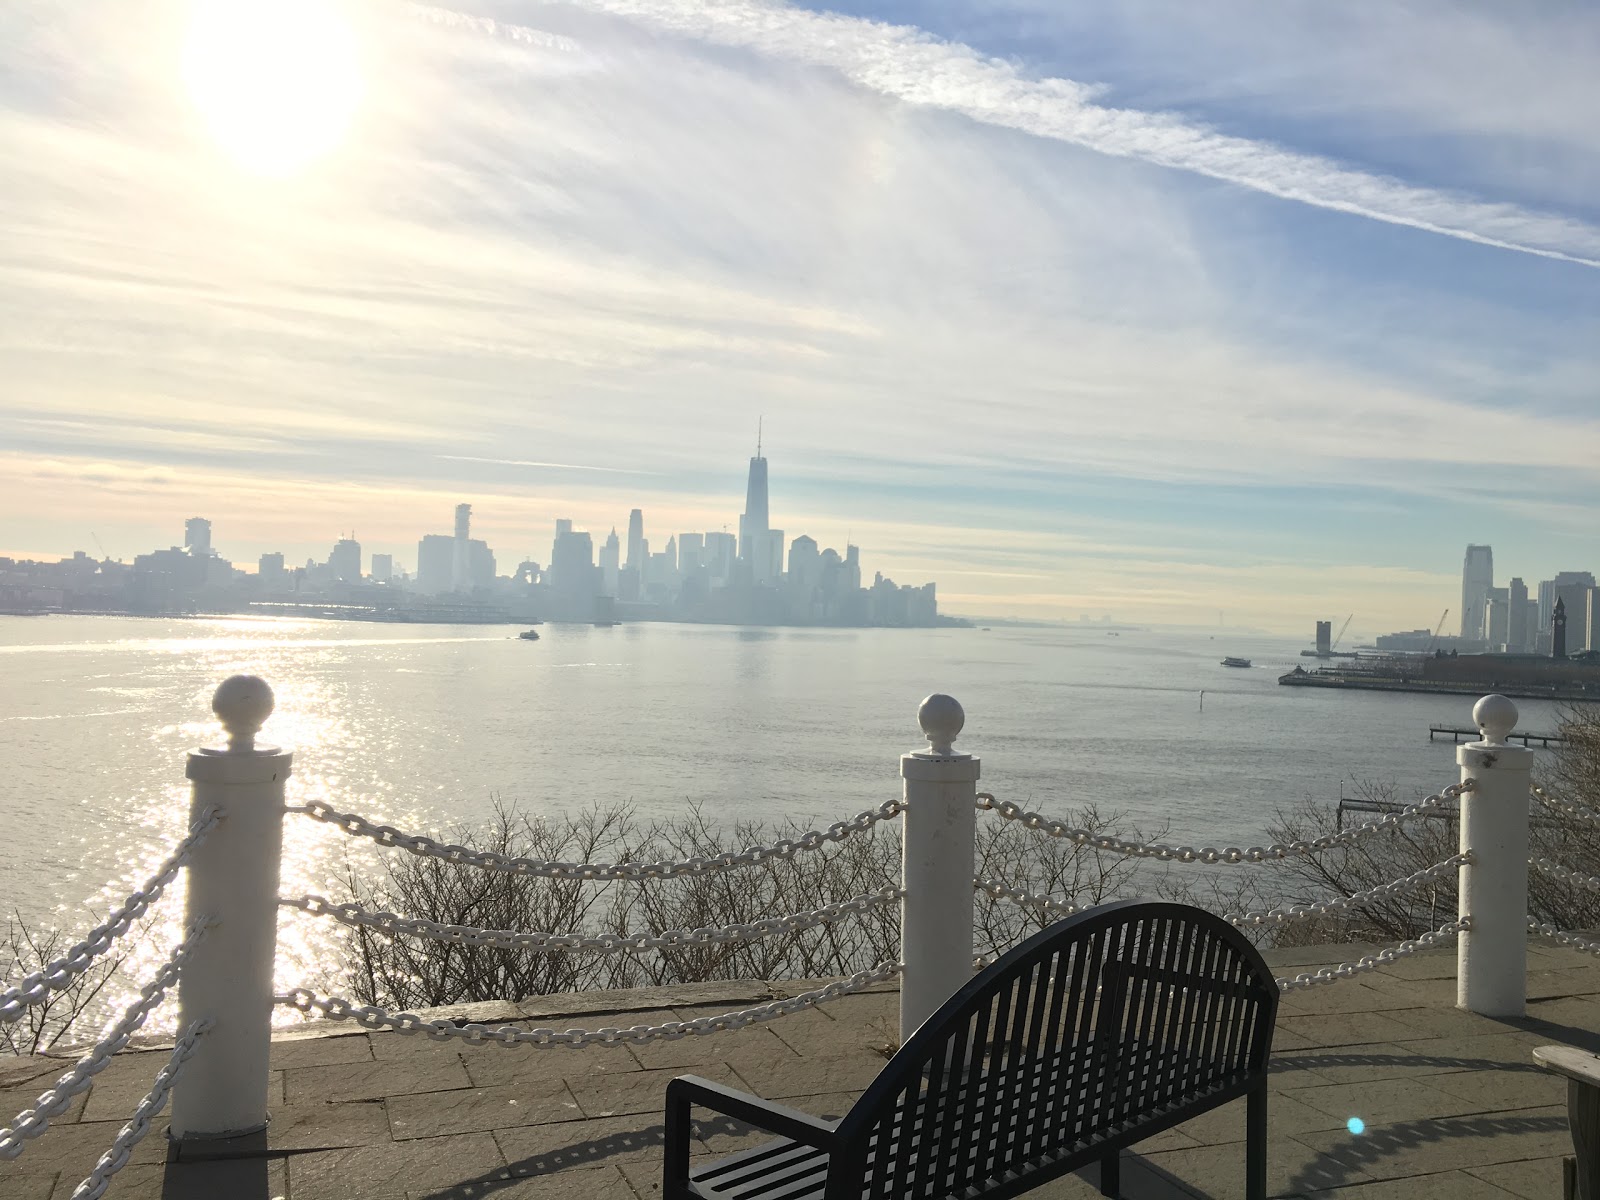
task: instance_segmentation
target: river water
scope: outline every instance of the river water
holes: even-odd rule
[[[183,834],[188,804],[184,753],[221,740],[208,704],[215,685],[233,672],[260,674],[276,689],[277,707],[261,739],[295,750],[290,803],[315,798],[420,832],[483,820],[497,798],[536,813],[562,813],[625,800],[643,816],[672,815],[697,802],[711,818],[791,818],[821,826],[899,794],[898,755],[921,745],[914,712],[924,694],[944,690],[963,702],[968,722],[956,748],[982,756],[983,788],[1049,814],[1091,801],[1147,829],[1165,822],[1169,840],[1250,845],[1278,806],[1310,798],[1331,804],[1359,780],[1393,784],[1405,800],[1456,780],[1453,747],[1427,741],[1429,722],[1470,725],[1469,698],[1278,687],[1277,675],[1299,663],[1299,641],[1237,632],[1107,631],[1098,627],[890,630],[751,629],[684,625],[547,625],[533,644],[506,627],[394,626],[287,619],[164,619],[0,616],[0,901],[26,918],[80,932],[128,893]],[[328,826],[295,817],[287,826],[283,890],[337,894],[340,874],[373,865]],[[337,950],[331,922],[284,921],[280,984],[325,983]],[[1522,729],[1553,729],[1554,705],[1524,701]],[[1252,658],[1252,670],[1221,668],[1224,654]],[[162,901],[170,929],[182,900]]]

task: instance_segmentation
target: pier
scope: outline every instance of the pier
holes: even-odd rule
[[[1450,736],[1454,745],[1464,740],[1477,740],[1481,735],[1477,729],[1459,727],[1433,723],[1429,728],[1429,738],[1430,742],[1444,736]],[[1527,747],[1536,744],[1542,747],[1561,744],[1564,740],[1560,734],[1514,731],[1508,735],[1509,740],[1519,742]]]

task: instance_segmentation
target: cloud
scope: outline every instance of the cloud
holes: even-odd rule
[[[1062,78],[1029,79],[1010,64],[986,56],[969,46],[939,40],[915,28],[748,0],[576,0],[579,6],[640,21],[675,34],[832,69],[860,86],[914,105],[950,110],[982,122],[1221,180],[1288,200],[1500,248],[1600,268],[1600,228],[1575,219],[1408,184],[1402,180],[1354,169],[1320,156],[1296,152],[1262,140],[1232,136],[1174,114],[1114,108],[1094,103],[1097,88]]]

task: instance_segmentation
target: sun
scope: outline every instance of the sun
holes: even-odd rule
[[[243,167],[259,175],[280,178],[294,175],[334,149],[345,138],[362,95],[361,62],[355,30],[337,0],[197,0],[182,57],[187,92],[219,146]]]

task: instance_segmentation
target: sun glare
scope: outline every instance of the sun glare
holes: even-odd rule
[[[286,178],[333,150],[346,135],[361,95],[360,58],[354,29],[342,7],[331,0],[197,0],[184,51],[184,75],[188,93],[221,148],[247,170],[266,176]]]

